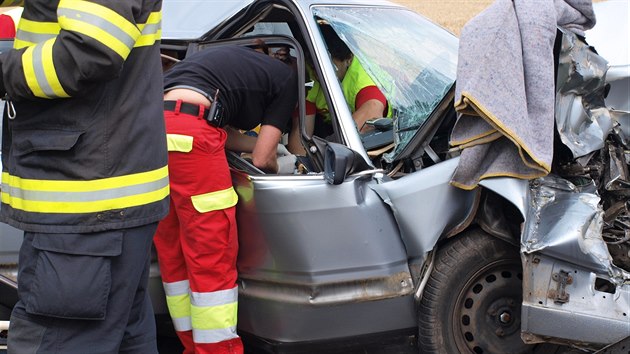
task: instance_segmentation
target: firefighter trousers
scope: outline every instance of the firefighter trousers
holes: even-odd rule
[[[108,354],[127,353],[146,354],[157,353],[155,321],[149,294],[147,290],[151,257],[151,243],[157,222],[139,227],[86,234],[50,234],[26,232],[20,251],[18,281],[19,300],[12,312],[8,338],[8,354],[56,353],[61,354]]]
[[[233,188],[224,149],[227,133],[222,129],[210,126],[202,118],[178,112],[165,111],[169,153],[170,207],[168,216],[160,222],[154,239],[169,310],[177,333],[185,348],[185,353],[239,354],[243,352],[242,343],[236,332],[237,316],[237,297],[238,293],[236,263],[238,244],[235,216],[236,193]]]

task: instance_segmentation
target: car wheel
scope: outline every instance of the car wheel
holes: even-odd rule
[[[482,354],[533,353],[533,346],[524,344],[521,339],[522,268],[518,248],[477,229],[458,236],[438,250],[433,270],[422,295],[418,313],[419,329],[419,344],[421,353],[438,353],[442,354],[463,353]]]

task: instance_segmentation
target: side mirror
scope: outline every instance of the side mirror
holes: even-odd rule
[[[361,155],[341,144],[329,142],[326,146],[324,161],[324,178],[329,184],[338,185],[342,183],[348,175],[371,168],[366,162]]]

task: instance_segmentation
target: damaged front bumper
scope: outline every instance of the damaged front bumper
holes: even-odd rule
[[[556,123],[558,135],[564,146],[558,145],[554,155],[554,174],[531,181],[525,222],[521,238],[521,250],[523,265],[522,339],[527,343],[555,342],[588,349],[600,349],[630,336],[630,165],[630,122],[628,88],[622,85],[628,80],[628,73],[618,70],[610,70],[608,63],[576,35],[563,30],[563,35],[558,67],[556,99]]]

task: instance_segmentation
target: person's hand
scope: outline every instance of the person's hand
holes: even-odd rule
[[[290,174],[294,173],[296,165],[297,157],[294,155],[289,153],[289,154],[283,156],[279,156],[277,159],[278,169],[277,173],[280,174]]]
[[[279,157],[289,155],[291,154],[283,144],[278,144],[277,149],[277,156]]]

